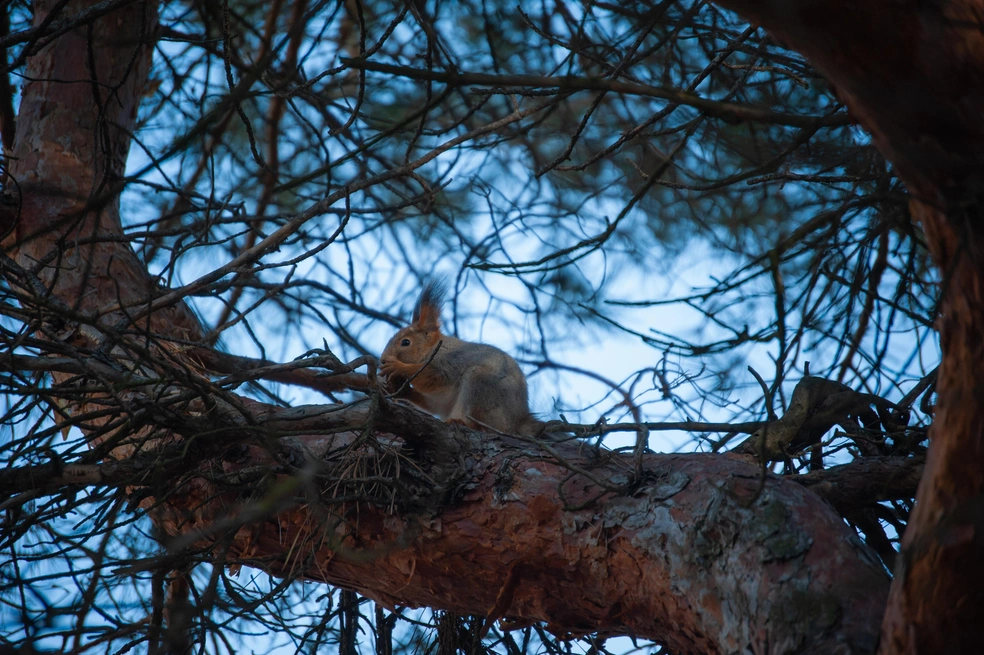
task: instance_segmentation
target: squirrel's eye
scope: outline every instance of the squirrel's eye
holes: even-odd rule
[[[410,345],[410,340],[405,338],[401,342],[401,346],[405,347]]]

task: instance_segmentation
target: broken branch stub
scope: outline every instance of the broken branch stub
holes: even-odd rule
[[[786,412],[777,420],[769,422],[731,452],[743,455],[750,455],[766,462],[786,459],[791,455],[819,442],[825,433],[838,424],[848,430],[857,425],[857,420],[866,427],[873,428],[883,424],[886,429],[893,427],[888,417],[892,404],[876,395],[858,392],[841,383],[813,376],[806,376],[796,385]]]

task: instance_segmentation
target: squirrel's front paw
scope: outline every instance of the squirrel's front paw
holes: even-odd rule
[[[393,360],[380,361],[378,372],[383,376],[388,378],[393,377],[399,373],[399,364]]]
[[[392,360],[387,360],[380,362],[378,370],[382,387],[386,393],[392,394],[397,392],[406,385],[408,377],[401,372],[398,363]]]

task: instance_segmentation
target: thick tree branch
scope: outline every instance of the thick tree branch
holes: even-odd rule
[[[250,417],[212,412],[239,427],[227,437],[185,446],[176,444],[125,462],[63,467],[54,464],[0,473],[0,488],[8,494],[69,484],[149,485],[168,502],[159,508],[158,520],[176,539],[171,548],[202,546],[229,535],[233,554],[248,562],[262,555],[267,571],[322,580],[354,589],[387,605],[422,605],[484,615],[497,606],[503,616],[546,622],[558,634],[626,634],[660,640],[679,652],[728,653],[747,647],[754,651],[871,652],[888,579],[843,524],[818,498],[787,478],[771,476],[760,494],[759,468],[722,455],[646,455],[645,478],[625,495],[606,491],[530,443],[450,428],[410,407],[364,402],[349,407],[312,406],[281,410],[248,402]],[[563,460],[619,487],[629,482],[633,458],[570,444],[552,444]],[[274,448],[260,447],[257,436],[293,433]],[[364,436],[367,424],[406,435]],[[510,576],[518,576],[507,598],[499,597]],[[238,500],[250,488],[250,503]],[[267,473],[280,473],[274,484]]]
[[[0,496],[11,496],[24,493],[41,494],[56,493],[64,489],[88,486],[132,487],[157,485],[175,474],[201,467],[203,454],[197,451],[193,454],[181,447],[179,457],[163,457],[159,454],[144,455],[120,461],[110,461],[94,464],[75,464],[55,463],[12,468],[0,471]],[[913,498],[924,468],[924,458],[886,456],[865,458],[854,462],[804,474],[782,478],[809,489],[831,504],[842,515],[881,501]],[[356,427],[360,416],[327,422],[322,429],[333,429],[341,426]],[[408,423],[405,416],[387,421],[398,425],[402,430]],[[419,444],[432,444],[435,440],[420,436]],[[656,460],[661,456],[652,455],[651,459]],[[223,441],[223,448],[231,445]],[[291,448],[286,441],[284,448]]]

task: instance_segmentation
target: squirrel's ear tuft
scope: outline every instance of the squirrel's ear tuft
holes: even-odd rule
[[[415,326],[424,331],[435,331],[440,329],[440,316],[447,290],[447,282],[431,280],[424,288],[420,295],[413,311],[412,322]]]

